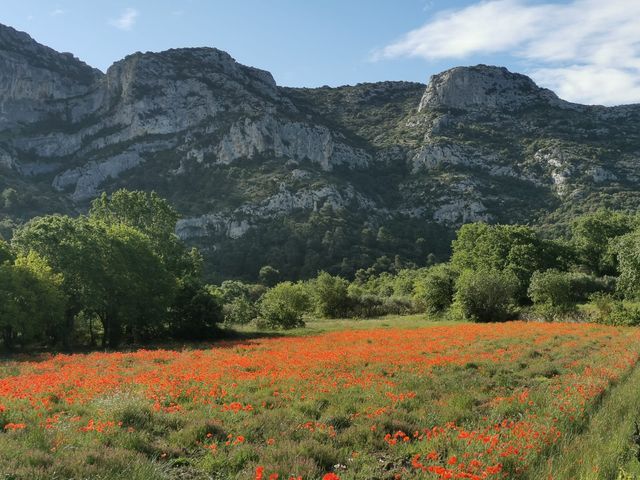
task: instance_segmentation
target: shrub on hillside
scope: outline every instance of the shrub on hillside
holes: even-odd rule
[[[303,314],[308,311],[311,305],[309,296],[304,286],[300,283],[282,282],[267,290],[261,298],[259,305],[259,309],[258,326],[262,328],[285,329],[289,329],[304,326]]]
[[[543,272],[539,271],[533,273],[528,290],[528,294],[534,305],[534,310],[546,320],[550,321],[567,314],[575,310],[576,304],[572,290],[572,274],[568,272],[562,272],[554,269],[550,269]]]
[[[209,339],[215,337],[219,331],[216,325],[224,320],[221,298],[216,293],[194,281],[185,281],[180,286],[172,310],[169,332],[173,338],[192,340]]]
[[[575,312],[577,304],[585,301],[598,292],[609,291],[613,289],[611,282],[606,278],[599,278],[579,272],[565,272],[554,269],[543,271],[538,271],[533,274],[528,291],[529,297],[533,303],[535,311],[546,320],[554,320]]]
[[[311,283],[310,287],[316,311],[324,317],[335,318],[348,316],[350,307],[350,299],[348,293],[349,283],[344,279],[338,276],[333,276],[326,272],[320,272],[315,280]]]
[[[594,322],[608,325],[621,326],[633,326],[640,325],[640,305],[634,303],[624,302],[610,294],[604,293],[597,293],[592,295],[590,301],[585,307],[589,319]]]
[[[241,296],[232,299],[229,303],[225,303],[223,308],[225,325],[244,325],[249,323],[258,316],[258,310],[255,304],[250,301],[247,297]]]
[[[456,283],[455,306],[465,319],[478,322],[505,321],[513,313],[515,302],[515,296],[519,285],[517,277],[510,272],[494,270],[466,270],[461,273]]]
[[[452,303],[455,290],[456,273],[449,264],[442,264],[431,267],[427,270],[425,274],[416,280],[413,293],[413,298],[418,308],[432,314],[440,313],[448,309]]]

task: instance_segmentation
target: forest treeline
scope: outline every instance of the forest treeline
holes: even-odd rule
[[[603,210],[577,218],[566,238],[546,239],[530,226],[474,223],[461,226],[453,243],[449,262],[417,268],[402,268],[401,262],[388,259],[356,273],[351,280],[321,271],[312,279],[297,282],[285,281],[275,268],[264,265],[255,284],[229,279],[216,286],[204,283],[199,251],[187,248],[174,233],[178,214],[166,201],[154,193],[122,190],[94,199],[88,214],[77,217],[54,215],[35,218],[16,229],[10,242],[0,240],[0,329],[2,346],[7,349],[43,344],[67,349],[85,345],[115,348],[124,343],[142,343],[167,339],[200,340],[218,337],[221,325],[230,326],[254,322],[261,328],[291,328],[303,326],[306,314],[328,317],[373,317],[387,314],[424,313],[435,316],[476,321],[499,321],[517,317],[550,320],[587,320],[615,324],[634,325],[640,323],[640,227],[640,217],[633,214]]]

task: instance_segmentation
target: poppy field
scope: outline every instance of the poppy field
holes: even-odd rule
[[[637,410],[635,382],[640,382],[636,367],[640,356],[640,330],[587,324],[509,322],[497,324],[454,324],[331,331],[316,335],[250,339],[175,350],[143,350],[127,353],[93,353],[6,360],[0,365],[0,474],[4,478],[252,479],[270,480],[581,478],[617,478],[617,464],[597,459],[600,453],[624,463],[636,454],[626,436]],[[595,443],[598,428],[610,444]],[[617,423],[604,414],[607,407],[618,414]]]

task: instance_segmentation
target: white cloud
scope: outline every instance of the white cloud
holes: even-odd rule
[[[460,60],[483,54],[506,54],[529,64],[528,73],[541,84],[554,90],[562,97],[572,101],[612,104],[640,102],[640,0],[572,0],[568,3],[554,3],[536,4],[523,0],[490,0],[480,2],[462,9],[443,12],[421,27],[406,34],[397,41],[374,53],[374,59],[405,57],[419,57],[429,60],[455,59]]]
[[[50,13],[51,16],[59,16],[64,14],[65,12],[63,9],[57,8],[51,12]]]
[[[128,8],[123,11],[123,13],[116,19],[108,21],[110,25],[121,30],[128,31],[132,30],[140,13],[136,9],[132,8]]]

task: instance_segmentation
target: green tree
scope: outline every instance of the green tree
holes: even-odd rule
[[[280,278],[280,272],[276,269],[270,265],[266,265],[261,268],[259,272],[259,276],[260,282],[264,285],[268,287],[272,287],[276,285]]]
[[[487,270],[501,270],[508,271],[514,274],[518,280],[517,296],[521,299],[525,299],[530,278],[534,271],[565,265],[568,260],[568,252],[558,243],[541,239],[531,227],[519,225],[488,225],[484,223],[470,223],[462,226],[457,233],[457,237],[452,243],[452,251],[451,263],[456,269]]]
[[[258,314],[254,299],[258,298],[254,289],[255,285],[251,285],[235,280],[225,280],[216,290],[221,297],[223,303],[224,321],[227,324],[247,324],[256,318]]]
[[[226,280],[222,282],[219,288],[220,293],[224,302],[228,303],[238,298],[250,298],[252,295],[252,288],[249,284],[236,280]]]
[[[629,214],[602,209],[594,213],[582,216],[575,220],[572,226],[572,240],[578,255],[579,262],[584,265],[597,275],[615,275],[617,271],[617,258],[611,247],[616,238],[620,237],[632,231],[636,222],[635,218]]]
[[[218,292],[202,285],[197,278],[189,277],[180,278],[177,294],[172,309],[170,332],[172,337],[191,340],[212,339],[219,333],[218,324],[224,321],[222,296]]]
[[[109,260],[105,240],[106,236],[104,229],[82,217],[74,219],[68,216],[52,215],[50,216],[34,218],[16,230],[12,242],[19,254],[26,255],[33,250],[48,263],[55,273],[62,275],[61,288],[66,297],[65,320],[58,333],[57,340],[61,341],[65,347],[69,348],[74,329],[75,318],[82,310],[97,311],[107,302],[104,273]]]
[[[5,262],[0,265],[0,330],[5,347],[11,349],[17,341],[23,344],[35,339],[46,340],[49,335],[56,330],[64,315],[65,300],[60,287],[62,280],[61,275],[56,275],[43,259],[34,252],[30,252],[25,256],[17,256],[15,263]]]
[[[640,298],[640,228],[619,238],[615,242],[613,248],[617,260],[619,273],[617,288],[625,297],[636,300]]]
[[[512,272],[495,270],[463,270],[456,283],[455,305],[465,319],[478,322],[493,322],[506,320],[513,311],[515,303],[515,297],[519,284],[517,277]]]
[[[0,239],[0,264],[4,263],[6,261],[12,261],[14,257],[13,251],[12,250],[10,246],[6,241],[1,238]]]
[[[309,310],[311,303],[309,296],[304,286],[300,283],[282,282],[267,290],[260,300],[259,307],[259,325],[268,328],[276,328],[289,329],[304,326],[303,314]]]
[[[13,188],[7,188],[2,191],[0,198],[0,206],[7,210],[13,210],[20,205],[18,194],[17,191]]]
[[[148,237],[154,250],[173,273],[178,277],[191,273],[194,267],[189,253],[175,233],[175,228],[179,215],[169,203],[154,192],[132,191],[121,189],[109,196],[105,193],[93,200],[89,214],[90,219],[108,225],[123,224],[136,229]]]
[[[105,294],[102,299],[102,305],[96,309],[104,324],[105,336],[110,347],[117,348],[124,333],[133,341],[160,336],[167,318],[167,313],[174,300],[177,288],[176,279],[166,268],[161,258],[157,255],[149,238],[137,229],[123,224],[106,227],[104,233],[107,246],[105,268],[102,274],[102,282],[101,287]]]
[[[258,310],[255,304],[246,297],[242,296],[233,298],[230,302],[224,304],[223,310],[225,323],[231,325],[244,325],[249,323],[255,319],[258,315]]]

